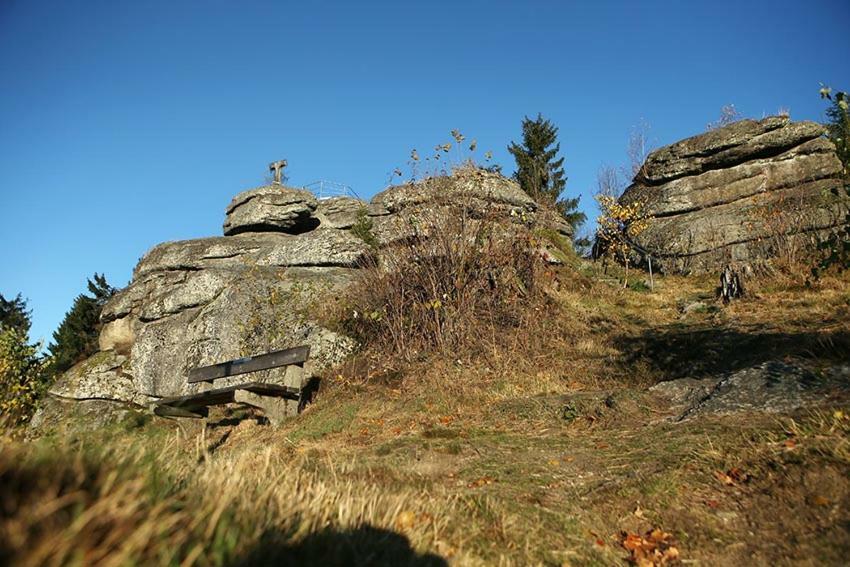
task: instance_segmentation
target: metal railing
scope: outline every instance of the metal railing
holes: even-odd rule
[[[358,199],[360,198],[349,185],[331,181],[324,180],[320,180],[304,185],[303,188],[312,192],[316,195],[317,199],[322,200],[334,197],[352,197]]]

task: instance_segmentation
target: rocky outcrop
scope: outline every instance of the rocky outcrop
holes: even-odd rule
[[[757,263],[774,255],[784,239],[805,240],[842,223],[846,203],[831,196],[830,190],[840,184],[841,166],[831,142],[823,137],[824,129],[814,122],[790,122],[787,117],[777,116],[758,121],[744,120],[664,147],[651,153],[633,182],[620,199],[623,204],[637,204],[649,218],[648,228],[633,239],[638,248],[652,255],[654,264],[667,271],[683,272],[718,271],[725,263]]]
[[[681,421],[705,414],[724,415],[748,411],[758,411],[770,413],[785,413],[839,399],[846,400],[850,393],[850,366],[837,366],[815,373],[801,367],[780,361],[768,361],[761,364],[714,378],[697,379],[687,378],[664,382],[652,387],[650,391],[665,397],[678,412],[674,420]]]
[[[374,233],[380,245],[384,246],[403,241],[419,233],[424,219],[436,219],[449,214],[456,214],[457,208],[464,209],[472,220],[491,216],[512,216],[518,221],[538,224],[554,230],[568,238],[572,236],[572,227],[559,215],[539,207],[537,203],[523,191],[517,183],[498,174],[482,170],[471,169],[458,171],[450,177],[427,178],[419,182],[391,187],[373,197],[369,212],[373,215]]]
[[[374,249],[351,230],[362,217],[385,245],[403,236],[391,226],[410,226],[409,218],[452,203],[481,215],[495,211],[515,219],[536,214],[537,206],[514,182],[487,172],[480,177],[460,176],[439,180],[439,199],[433,183],[404,185],[387,189],[368,203],[345,196],[318,201],[309,191],[270,185],[239,194],[226,209],[225,236],[164,243],[152,248],[137,264],[130,285],[114,296],[102,311],[101,351],[62,376],[49,392],[66,407],[69,400],[122,402],[142,406],[157,398],[190,394],[213,386],[204,383],[189,385],[185,379],[191,368],[304,344],[312,346],[307,371],[318,374],[343,360],[356,347],[353,341],[322,326],[316,318],[316,307],[345,288]],[[252,374],[251,380],[282,383],[282,368]],[[216,388],[240,383],[244,376],[215,381]]]

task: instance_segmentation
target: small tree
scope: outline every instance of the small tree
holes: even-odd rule
[[[36,401],[42,393],[46,384],[43,369],[43,360],[39,355],[39,345],[29,345],[28,332],[30,325],[30,312],[27,308],[26,301],[19,295],[9,302],[0,294],[0,426],[16,426],[25,423],[33,413]]]
[[[523,139],[521,145],[513,142],[507,147],[515,159],[517,166],[514,176],[524,191],[537,201],[555,207],[573,228],[574,233],[586,219],[586,215],[577,209],[581,197],[567,198],[560,198],[567,181],[563,168],[564,157],[556,158],[561,146],[557,141],[558,128],[539,114],[536,120],[525,117],[522,123]]]
[[[66,314],[64,319],[57,330],[53,334],[53,342],[48,346],[51,356],[50,372],[54,375],[64,372],[80,361],[95,353],[98,348],[99,318],[103,307],[109,298],[113,296],[117,289],[109,285],[104,276],[94,273],[94,281],[88,280],[88,289],[92,296],[81,294],[75,298],[72,308]]]

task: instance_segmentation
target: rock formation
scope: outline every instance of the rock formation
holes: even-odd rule
[[[353,341],[326,328],[317,321],[316,309],[328,295],[336,295],[349,283],[372,248],[350,230],[362,217],[369,221],[379,247],[401,241],[412,233],[410,218],[453,202],[477,215],[492,212],[524,218],[538,214],[536,205],[513,181],[485,172],[465,172],[434,182],[390,187],[368,203],[344,196],[318,201],[311,192],[273,184],[238,194],[226,209],[224,236],[160,244],[145,254],[134,270],[132,282],[104,306],[98,353],[69,371],[49,390],[53,400],[107,400],[143,405],[157,398],[189,394],[213,387],[205,383],[187,385],[187,372],[193,368],[303,344],[312,346],[307,370],[316,374],[341,361],[355,346]],[[279,381],[281,369],[272,369],[251,377],[252,381]],[[245,381],[239,376],[215,382],[217,388]],[[551,226],[568,234],[570,228],[561,221]]]
[[[822,402],[830,396],[847,395],[850,376],[850,365],[832,366],[817,374],[804,368],[776,360],[771,360],[754,366],[715,377],[699,379],[685,378],[662,382],[652,387],[650,391],[665,397],[677,411],[676,421],[687,420],[701,414],[729,414],[746,411],[761,411],[771,413],[785,413]]]
[[[650,218],[649,227],[634,238],[635,245],[652,255],[653,263],[666,271],[683,272],[718,271],[727,263],[752,263],[771,257],[790,239],[806,240],[843,223],[845,203],[831,196],[830,189],[840,185],[841,166],[832,143],[823,137],[824,129],[814,122],[791,122],[784,115],[759,120],[745,120],[663,147],[651,153],[633,182],[620,199],[623,204],[642,203],[643,211]]]

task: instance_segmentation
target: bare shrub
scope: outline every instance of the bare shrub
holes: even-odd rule
[[[727,104],[721,108],[719,117],[716,121],[708,123],[705,130],[712,130],[729,125],[741,119],[742,117],[740,113],[736,108],[734,104]]]
[[[428,351],[458,351],[473,348],[500,333],[500,329],[521,326],[529,315],[530,307],[540,301],[539,281],[541,265],[533,232],[523,222],[521,215],[510,216],[502,210],[481,211],[457,202],[433,203],[429,209],[410,219],[411,235],[399,244],[389,246],[373,257],[364,268],[343,305],[342,322],[345,331],[360,341],[366,349],[398,357],[409,361]]]
[[[812,216],[818,214],[804,198],[790,198],[785,195],[779,197],[754,210],[754,220],[746,225],[746,230],[758,236],[749,246],[752,257],[765,259],[752,265],[759,279],[773,280],[779,278],[790,279],[800,283],[808,279],[810,274],[811,256],[816,253],[817,241],[814,235],[801,232],[801,228],[813,225]]]

